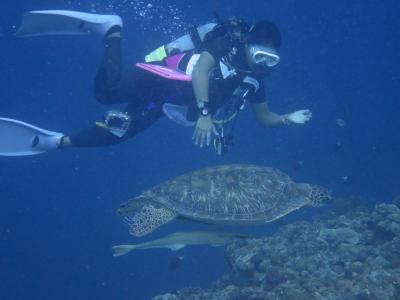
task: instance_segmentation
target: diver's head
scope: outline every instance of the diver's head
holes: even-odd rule
[[[252,26],[247,34],[246,45],[247,60],[252,71],[262,74],[267,74],[270,69],[278,64],[280,60],[278,53],[281,43],[281,37],[280,32],[276,25],[268,21],[259,21]]]

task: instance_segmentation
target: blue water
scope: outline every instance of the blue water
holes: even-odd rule
[[[140,251],[118,258],[111,257],[111,245],[135,242],[114,212],[118,204],[159,182],[191,170],[221,163],[253,163],[280,168],[296,180],[315,183],[331,188],[336,196],[360,195],[370,204],[392,200],[400,191],[399,161],[400,147],[400,79],[399,2],[394,0],[261,1],[193,1],[149,1],[143,4],[139,1],[2,1],[0,25],[0,116],[18,119],[49,129],[68,133],[89,125],[100,118],[106,108],[97,103],[92,92],[93,78],[102,54],[102,43],[98,37],[87,36],[71,37],[59,36],[18,39],[12,36],[25,11],[45,9],[70,9],[121,14],[124,20],[124,56],[127,68],[148,52],[184,32],[185,27],[211,20],[213,11],[217,10],[221,16],[240,15],[251,22],[264,18],[277,22],[283,34],[282,62],[266,82],[270,110],[282,113],[310,107],[314,118],[306,125],[266,130],[257,125],[249,108],[239,119],[235,134],[236,144],[225,157],[217,157],[213,151],[193,147],[190,131],[163,120],[142,134],[123,144],[107,148],[58,151],[37,156],[0,159],[0,300],[25,299],[149,299],[153,296],[188,286],[206,287],[226,271],[223,248],[196,247],[184,249],[182,253],[185,257],[182,267],[174,271],[168,269],[169,262],[175,254],[165,250]],[[203,226],[175,222],[157,231],[152,237],[157,237],[172,231],[208,228]],[[259,235],[267,233],[271,227],[266,226],[250,230]],[[337,126],[336,119],[344,119],[346,126]],[[334,143],[341,143],[342,147],[335,152]],[[303,161],[301,169],[296,167],[298,161]]]

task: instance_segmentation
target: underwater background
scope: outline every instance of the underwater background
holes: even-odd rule
[[[224,163],[244,163],[270,166],[282,170],[298,182],[308,182],[328,187],[336,197],[360,196],[367,206],[390,201],[400,194],[400,103],[400,23],[399,18],[400,2],[393,0],[260,1],[195,0],[167,1],[99,1],[1,1],[0,38],[0,116],[21,120],[51,130],[68,133],[87,126],[100,119],[107,108],[97,103],[93,95],[93,79],[103,53],[101,37],[93,36],[57,36],[16,39],[13,34],[20,23],[23,13],[31,10],[64,9],[121,15],[124,21],[123,37],[125,67],[131,66],[152,50],[187,32],[187,27],[211,21],[215,10],[223,19],[236,14],[251,22],[268,18],[280,27],[283,39],[280,65],[266,81],[268,103],[272,111],[285,113],[309,107],[313,113],[312,121],[303,126],[294,126],[266,130],[258,126],[248,108],[240,117],[235,133],[235,144],[226,156],[218,157],[212,149],[198,149],[191,141],[192,130],[180,127],[164,119],[127,143],[105,148],[56,151],[42,155],[21,157],[0,157],[0,299],[147,299],[188,286],[207,287],[227,270],[224,249],[202,246],[183,249],[179,254],[185,256],[182,265],[172,271],[169,267],[178,254],[162,249],[138,251],[122,257],[112,257],[111,245],[137,242],[128,232],[115,212],[119,204],[162,181],[195,169]],[[303,210],[275,223],[241,230],[261,237],[269,234],[283,224],[310,218],[319,211]],[[174,222],[152,234],[151,239],[170,232],[195,229],[207,230],[209,226]]]

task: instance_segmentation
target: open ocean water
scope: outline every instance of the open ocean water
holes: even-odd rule
[[[198,149],[191,141],[192,130],[178,126],[164,119],[132,140],[112,147],[92,149],[71,149],[26,157],[0,157],[0,300],[91,299],[147,299],[190,286],[209,288],[214,281],[229,270],[224,249],[204,246],[192,247],[181,250],[184,260],[176,269],[170,267],[178,254],[162,249],[139,251],[117,258],[112,256],[111,245],[137,242],[128,232],[115,212],[119,204],[160,182],[199,168],[225,163],[246,163],[275,167],[290,175],[296,182],[309,182],[329,188],[336,197],[359,196],[368,208],[382,202],[390,202],[400,194],[400,38],[400,2],[393,0],[333,0],[317,1],[273,0],[227,1],[162,0],[68,1],[59,0],[17,1],[5,0],[0,2],[0,117],[17,119],[51,130],[68,133],[89,125],[100,119],[107,108],[97,103],[93,94],[93,79],[103,52],[102,39],[96,36],[53,36],[30,38],[17,38],[13,36],[25,11],[33,10],[62,9],[118,14],[123,18],[124,65],[128,67],[141,60],[145,54],[187,32],[188,27],[211,21],[215,10],[221,17],[240,16],[251,22],[267,18],[278,25],[282,34],[281,63],[266,80],[267,98],[271,110],[282,113],[308,108],[313,112],[313,119],[304,126],[264,129],[257,125],[249,108],[240,116],[235,133],[235,144],[226,156],[218,157],[212,149]],[[260,237],[271,234],[279,226],[304,219],[308,220],[320,212],[304,210],[276,223],[247,229],[250,233]],[[160,237],[170,232],[196,229],[207,230],[210,226],[175,222],[154,233],[151,238]]]

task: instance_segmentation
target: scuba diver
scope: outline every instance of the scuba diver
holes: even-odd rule
[[[131,138],[152,125],[164,115],[182,126],[194,126],[193,141],[201,147],[213,143],[218,154],[224,155],[232,141],[232,133],[239,114],[246,103],[250,104],[259,123],[266,127],[293,124],[302,124],[310,120],[312,113],[307,109],[281,115],[271,112],[267,104],[263,80],[280,61],[278,51],[281,44],[281,36],[277,26],[268,21],[260,21],[251,26],[242,19],[234,18],[225,21],[217,19],[217,23],[208,23],[202,26],[191,28],[189,33],[153,51],[145,57],[145,61],[126,71],[122,71],[121,33],[123,26],[122,18],[115,15],[104,15],[62,10],[31,11],[24,15],[23,22],[16,35],[20,37],[61,34],[95,34],[104,37],[104,56],[95,78],[94,92],[97,100],[102,104],[109,105],[127,103],[125,111],[110,110],[106,112],[104,119],[81,131],[66,135],[62,133],[48,131],[17,120],[0,118],[0,133],[4,138],[0,142],[0,155],[12,156],[37,154],[51,150],[73,147],[95,147],[116,144]]]

